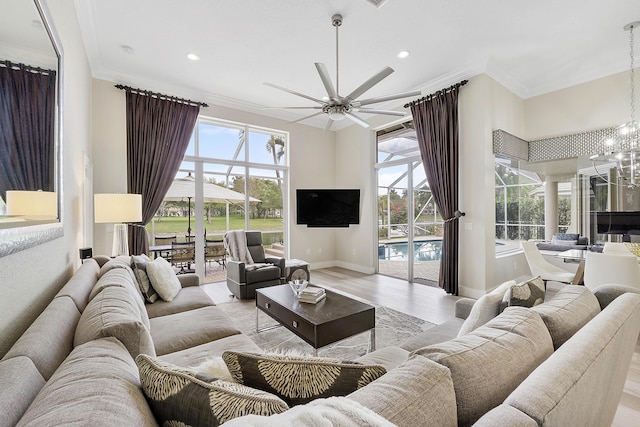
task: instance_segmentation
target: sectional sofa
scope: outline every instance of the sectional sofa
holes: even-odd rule
[[[498,314],[504,286],[476,301],[461,299],[456,305],[456,317],[397,346],[381,348],[356,360],[364,364],[383,366],[387,373],[348,395],[316,400],[268,417],[249,415],[227,421],[229,426],[264,425],[303,425],[314,417],[338,420],[335,425],[462,426],[524,426],[609,425],[614,416],[640,329],[640,295],[620,286],[604,286],[593,292],[584,287],[566,286],[546,302],[532,308],[510,307]],[[262,350],[236,328],[198,285],[197,275],[180,275],[182,288],[173,300],[144,304],[127,260],[99,258],[85,262],[31,326],[0,361],[0,426],[69,425],[118,425],[153,426],[159,424],[141,387],[140,371],[134,359],[144,353],[163,363],[194,370],[226,351],[259,354]]]

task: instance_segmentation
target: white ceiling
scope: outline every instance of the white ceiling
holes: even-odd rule
[[[335,32],[330,16],[339,12],[345,17],[340,32],[340,91],[343,96],[384,67],[391,66],[395,72],[365,94],[366,98],[419,89],[426,94],[484,71],[524,99],[622,71],[629,68],[628,34],[622,26],[640,19],[640,2],[636,0],[447,0],[387,0],[379,9],[367,0],[75,0],[85,45],[94,77],[216,104],[292,119],[307,115],[308,111],[262,110],[261,107],[312,106],[312,102],[264,85],[267,81],[318,98],[327,95],[313,63],[325,62],[335,82]],[[396,53],[405,49],[412,51],[407,59],[398,59]],[[401,106],[405,100],[375,106],[389,108]],[[201,57],[196,63],[185,58],[190,51]],[[325,119],[305,123],[324,127]],[[124,53],[122,46],[132,47],[133,54]]]

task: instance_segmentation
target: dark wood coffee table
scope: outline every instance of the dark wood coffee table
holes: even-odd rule
[[[285,327],[302,339],[314,348],[314,355],[317,355],[317,349],[327,345],[370,330],[369,352],[375,350],[375,307],[326,289],[326,298],[316,304],[300,303],[288,285],[279,285],[256,290],[256,331],[261,332],[272,327],[259,328],[259,311],[264,312],[277,321],[280,325]]]

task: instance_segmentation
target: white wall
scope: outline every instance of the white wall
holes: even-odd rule
[[[0,259],[0,357],[4,355],[15,341],[39,314],[80,264],[78,250],[84,242],[83,229],[83,196],[82,189],[84,170],[84,154],[91,155],[91,76],[80,34],[73,0],[57,0],[48,2],[56,30],[61,40],[65,60],[64,78],[63,167],[63,187],[64,237]]]

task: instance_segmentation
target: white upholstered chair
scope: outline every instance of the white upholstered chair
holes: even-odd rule
[[[575,274],[556,266],[545,260],[543,256],[538,249],[535,242],[531,241],[522,241],[521,246],[523,250],[530,269],[533,276],[540,276],[545,283],[546,286],[547,281],[554,281],[569,284],[573,281]]]
[[[603,248],[603,253],[608,254],[619,254],[626,255],[635,256],[627,247],[624,243],[612,242],[606,242]]]
[[[587,252],[586,257],[584,280],[584,285],[591,289],[604,284],[617,284],[636,288],[640,290],[640,265],[638,262],[638,258],[629,252],[631,256],[617,253],[603,253]]]

